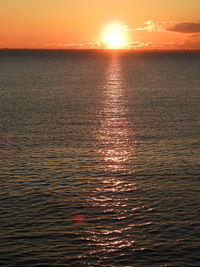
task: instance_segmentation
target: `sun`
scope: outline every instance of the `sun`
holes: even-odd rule
[[[123,47],[125,43],[124,40],[123,36],[120,32],[116,31],[115,31],[108,33],[105,37],[105,43],[109,46],[107,47],[114,48],[118,48]]]
[[[104,27],[102,37],[103,42],[107,48],[112,49],[118,49],[127,48],[128,46],[128,30],[127,26],[122,24],[122,23],[115,22],[109,24]]]

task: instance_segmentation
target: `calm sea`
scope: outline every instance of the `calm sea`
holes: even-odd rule
[[[139,266],[143,267],[154,266],[200,266],[200,240],[199,235],[200,213],[200,61],[200,53],[147,53],[96,51],[5,51],[0,51],[0,238],[0,266],[32,266]]]

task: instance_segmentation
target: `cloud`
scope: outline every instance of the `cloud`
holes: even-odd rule
[[[199,21],[195,22],[178,22],[170,21],[154,22],[153,20],[149,20],[149,21],[144,22],[144,25],[140,27],[136,28],[136,31],[156,32],[169,32],[188,33],[200,33],[200,23]]]
[[[155,32],[159,32],[163,31],[163,26],[162,24],[156,23],[152,20],[151,20],[144,22],[144,26],[142,27],[136,28],[136,31],[140,31]]]
[[[52,42],[54,43],[48,43],[46,46],[46,48],[51,49],[97,49],[102,47],[102,44],[98,42],[80,42],[64,43],[56,43]]]
[[[169,31],[177,32],[182,33],[200,33],[200,22],[183,22],[181,23],[177,23],[167,28],[166,30]]]
[[[137,42],[133,42],[129,43],[129,46],[132,48],[145,48],[152,47],[152,42],[141,42],[135,41]]]

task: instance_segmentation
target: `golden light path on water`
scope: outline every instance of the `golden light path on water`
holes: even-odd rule
[[[99,128],[96,133],[97,149],[99,155],[101,167],[105,175],[97,179],[93,193],[88,199],[88,203],[92,206],[94,211],[92,221],[94,223],[93,228],[88,230],[89,236],[87,240],[91,249],[89,255],[96,255],[100,264],[104,261],[111,259],[115,253],[121,258],[124,254],[125,249],[127,254],[135,250],[144,250],[143,246],[135,246],[135,240],[133,232],[134,227],[144,225],[140,222],[134,224],[131,220],[133,213],[145,209],[144,205],[139,201],[132,201],[138,193],[139,185],[131,175],[134,173],[131,166],[134,158],[134,134],[130,128],[127,119],[127,101],[125,95],[125,83],[121,71],[120,62],[118,58],[114,56],[111,60],[106,73],[105,84],[102,91],[101,108],[99,112],[99,117],[101,121]],[[115,266],[111,264],[110,266]]]
[[[129,165],[133,148],[130,144],[130,140],[133,133],[132,132],[129,126],[129,124],[126,118],[127,112],[127,101],[125,97],[125,83],[122,76],[120,63],[117,55],[113,55],[113,56],[107,70],[106,77],[106,83],[103,88],[102,95],[102,108],[99,115],[101,119],[101,125],[99,130],[97,134],[97,138],[99,142],[101,148],[99,150],[100,155],[103,157],[105,169],[112,172],[121,171],[129,172]]]

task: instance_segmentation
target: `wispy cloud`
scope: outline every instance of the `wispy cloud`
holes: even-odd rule
[[[200,22],[182,22],[180,23],[175,23],[174,25],[170,26],[167,28],[166,29],[166,30],[175,32],[184,33],[200,33]]]
[[[131,43],[132,47],[138,48],[159,49],[170,49],[174,50],[181,49],[200,49],[200,21],[181,22],[173,21],[161,21],[159,22],[151,20],[145,21],[143,25],[139,25],[134,31],[135,35],[135,40],[140,42]]]
[[[163,25],[159,23],[154,22],[153,20],[150,20],[143,23],[145,24],[141,27],[136,28],[136,31],[140,31],[155,32],[159,32],[163,31]]]
[[[147,48],[152,47],[152,42],[141,42],[135,41],[137,42],[133,42],[129,43],[129,46],[132,48]]]
[[[55,49],[97,49],[102,47],[102,44],[98,42],[80,42],[64,43],[56,43],[52,42],[54,43],[49,43],[45,46],[46,48]]]
[[[136,31],[156,32],[161,32],[168,31],[180,33],[200,33],[200,23],[199,21],[195,22],[180,22],[168,21],[156,22],[152,20],[149,20],[143,23],[145,24],[140,27],[136,28]]]

